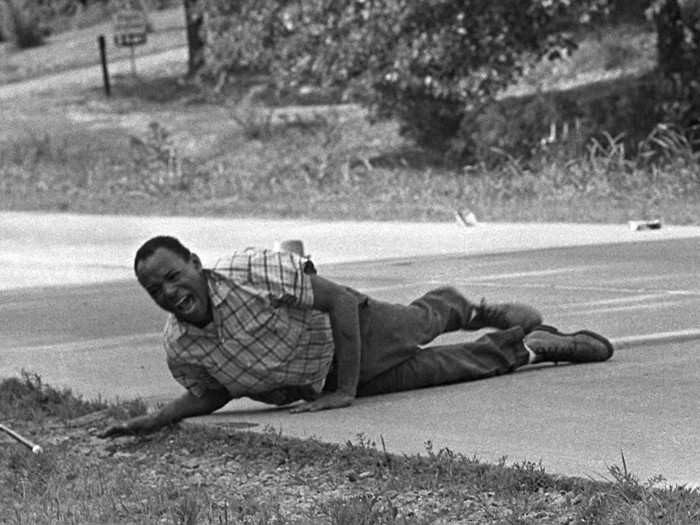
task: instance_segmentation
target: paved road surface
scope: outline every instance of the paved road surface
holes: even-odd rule
[[[623,450],[630,469],[644,479],[661,472],[672,483],[700,484],[700,387],[698,321],[700,302],[700,238],[552,249],[490,255],[402,259],[321,266],[323,274],[386,300],[405,302],[440,283],[453,283],[475,299],[528,301],[540,307],[547,321],[565,329],[592,328],[623,342],[630,336],[670,334],[663,343],[625,346],[606,364],[534,367],[489,380],[362,399],[346,410],[297,415],[244,400],[232,403],[206,420],[213,423],[262,428],[269,424],[289,435],[318,437],[343,443],[361,433],[378,443],[382,437],[390,452],[424,452],[425,442],[492,461],[506,454],[510,461],[541,461],[548,471],[576,475],[605,476],[609,464],[618,463]],[[48,382],[67,385],[90,397],[100,393],[108,397],[140,395],[152,401],[164,400],[181,392],[164,367],[158,336],[163,316],[133,282],[115,282],[102,285],[1,292],[0,377],[15,373],[23,367],[36,371]]]

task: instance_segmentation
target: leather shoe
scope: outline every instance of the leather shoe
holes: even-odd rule
[[[607,360],[613,355],[614,349],[612,343],[601,335],[591,331],[585,330],[567,334],[561,332],[554,327],[547,325],[538,325],[525,337],[524,344],[537,355],[533,363],[546,362],[557,362],[564,361],[574,363],[599,362]]]

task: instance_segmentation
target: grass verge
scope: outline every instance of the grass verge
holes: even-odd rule
[[[528,162],[508,157],[497,169],[486,165],[456,166],[401,139],[394,121],[368,125],[361,109],[342,106],[289,106],[296,101],[267,100],[243,78],[237,95],[216,104],[180,80],[179,75],[140,71],[139,78],[114,77],[113,96],[106,99],[100,90],[67,89],[0,102],[0,209],[12,210],[70,211],[84,213],[108,213],[279,217],[330,220],[453,220],[456,211],[469,210],[481,221],[623,222],[629,220],[662,218],[666,223],[700,224],[700,165],[697,151],[672,130],[659,127],[647,139],[636,156],[630,158],[618,136],[587,144],[571,141],[545,144],[540,155]],[[601,74],[654,67],[654,41],[647,27],[619,27],[583,41],[579,50],[565,61],[538,65],[522,79],[530,87],[575,80],[583,73],[591,81]],[[19,77],[66,67],[95,59],[90,43],[107,25],[59,33],[44,47],[12,54]],[[152,12],[156,30],[143,52],[165,49],[184,44],[182,8]]]
[[[469,209],[482,221],[622,222],[635,219],[662,218],[666,223],[695,224],[700,223],[700,174],[698,153],[673,130],[661,127],[650,135],[637,156],[629,158],[620,142],[613,137],[589,145],[582,154],[572,155],[567,144],[549,145],[545,155],[527,163],[511,158],[498,167],[450,165],[427,152],[418,150],[399,136],[395,122],[368,124],[361,109],[349,106],[278,107],[245,98],[229,104],[212,104],[173,77],[122,79],[112,98],[106,99],[96,90],[33,98],[24,106],[21,100],[4,103],[4,129],[0,128],[0,200],[5,210],[40,210],[104,213],[246,216],[351,220],[453,220],[455,211]]]
[[[0,523],[23,524],[95,523],[252,524],[376,524],[479,523],[527,524],[532,523],[648,523],[691,524],[700,519],[700,492],[683,487],[658,487],[659,479],[641,482],[627,470],[622,456],[622,466],[611,466],[609,482],[548,475],[541,464],[525,462],[508,466],[505,458],[497,464],[488,464],[446,450],[435,451],[427,442],[425,454],[411,456],[390,454],[361,435],[341,446],[285,437],[271,429],[257,433],[224,426],[207,426],[184,423],[148,436],[100,440],[93,433],[115,417],[122,418],[141,410],[139,403],[88,403],[65,391],[57,391],[29,373],[22,377],[0,380],[0,413],[10,414],[8,424],[43,444],[46,452],[36,457],[17,444],[0,447]]]

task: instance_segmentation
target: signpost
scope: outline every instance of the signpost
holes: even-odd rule
[[[146,44],[147,38],[147,33],[148,21],[146,15],[143,10],[129,9],[124,9],[115,13],[113,20],[114,44],[121,47],[130,47],[131,55],[131,69],[134,76],[136,75],[134,46]]]

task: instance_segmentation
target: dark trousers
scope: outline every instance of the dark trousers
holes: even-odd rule
[[[445,345],[423,347],[441,334],[463,329],[468,325],[474,305],[454,288],[442,287],[431,291],[408,305],[392,304],[375,300],[353,291],[358,295],[362,346],[360,378],[358,388],[358,397],[480,379],[510,372],[528,362],[528,354],[522,343],[524,333],[520,327],[489,333],[474,341]],[[325,390],[335,390],[336,380],[333,366],[326,383]]]

